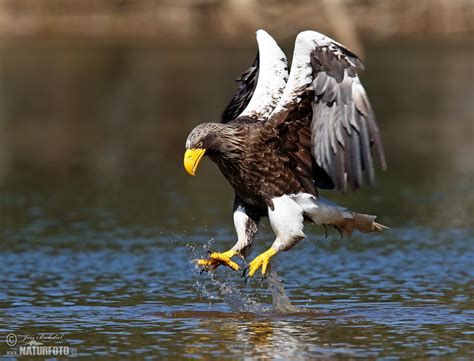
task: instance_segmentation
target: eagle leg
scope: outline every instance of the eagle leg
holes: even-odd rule
[[[265,276],[266,275],[269,268],[269,262],[271,258],[272,257],[278,252],[275,248],[271,247],[266,251],[257,256],[257,257],[246,266],[246,270],[248,270],[248,274],[246,278],[246,279],[252,277],[259,268],[261,267],[261,271],[263,276]]]
[[[218,252],[213,252],[210,254],[208,259],[199,259],[196,263],[200,266],[202,271],[208,271],[216,269],[218,266],[222,265],[227,266],[233,270],[236,271],[240,269],[239,265],[230,259],[238,253],[232,250],[220,253]]]

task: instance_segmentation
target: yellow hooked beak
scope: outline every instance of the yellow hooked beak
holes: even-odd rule
[[[185,151],[184,158],[184,167],[189,174],[193,176],[195,176],[196,170],[202,157],[203,157],[206,151],[206,149],[198,148],[192,148],[194,149],[189,149]]]

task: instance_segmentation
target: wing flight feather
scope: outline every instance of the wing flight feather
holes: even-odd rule
[[[371,149],[373,144],[377,152],[382,168],[387,168],[379,131],[370,103],[356,71],[364,67],[356,55],[332,39],[314,31],[306,31],[299,34],[296,39],[292,65],[287,85],[279,102],[266,123],[278,130],[285,129],[283,142],[289,147],[288,140],[295,138],[287,135],[294,122],[303,117],[310,117],[311,140],[310,151],[315,162],[313,169],[313,183],[323,188],[335,187],[344,191],[349,183],[355,190],[363,184],[364,178],[372,185],[375,179]],[[311,97],[311,103],[302,100]]]

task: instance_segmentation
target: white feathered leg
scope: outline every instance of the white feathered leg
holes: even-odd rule
[[[274,209],[268,209],[269,217],[272,228],[276,235],[276,239],[272,246],[275,250],[280,251],[287,250],[293,247],[297,242],[305,237],[303,230],[304,223],[303,208],[290,196],[285,195],[274,199],[273,198]]]
[[[224,265],[229,267],[233,270],[239,270],[240,268],[238,264],[232,261],[232,257],[237,256],[237,255],[245,258],[250,249],[258,229],[258,223],[259,219],[257,216],[249,214],[245,208],[245,207],[239,204],[234,204],[234,223],[237,235],[237,242],[231,249],[225,252],[214,252],[210,253],[209,258],[197,260],[197,264],[201,267],[202,270],[208,271],[213,270],[219,266]]]
[[[258,230],[258,218],[254,217],[250,217],[245,208],[239,205],[235,208],[233,216],[234,220],[234,223],[237,235],[237,241],[231,250],[243,258],[245,258],[249,252],[252,245],[254,239]]]
[[[305,237],[303,230],[304,223],[303,208],[290,196],[286,195],[272,199],[274,207],[273,209],[269,208],[268,211],[270,221],[272,228],[276,235],[276,238],[273,244],[269,249],[258,256],[248,265],[248,276],[252,277],[259,268],[262,267],[262,276],[267,273],[270,258],[280,251],[288,250],[294,246],[297,242]]]

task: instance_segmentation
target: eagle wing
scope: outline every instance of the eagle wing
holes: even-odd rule
[[[257,57],[252,65],[237,81],[239,85],[238,89],[234,96],[224,111],[221,119],[224,124],[238,118],[241,120],[267,120],[270,115],[278,103],[282,95],[288,79],[288,70],[286,57],[275,41],[268,33],[263,30],[258,30],[256,34],[258,46]]]
[[[259,56],[258,51],[256,58],[252,66],[245,71],[240,78],[236,79],[237,83],[239,84],[236,92],[231,100],[225,109],[221,117],[222,123],[227,123],[237,118],[243,111],[249,103],[255,91],[257,84],[257,80],[259,68]]]
[[[306,189],[311,188],[311,184],[321,188],[335,188],[345,190],[349,183],[355,190],[363,184],[364,175],[370,185],[375,180],[371,150],[372,143],[375,147],[383,169],[387,168],[379,131],[371,105],[357,74],[357,70],[364,68],[358,57],[340,44],[326,36],[314,31],[306,31],[299,34],[296,39],[290,76],[282,97],[265,125],[277,130],[283,146],[293,160],[294,172]]]

